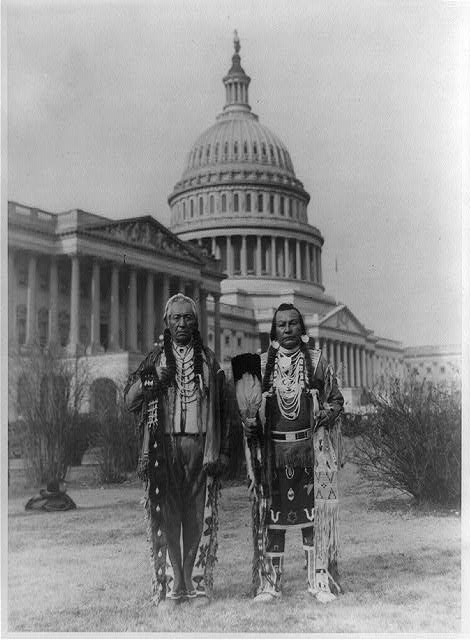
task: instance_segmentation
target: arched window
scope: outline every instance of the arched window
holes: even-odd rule
[[[228,158],[228,142],[225,142],[224,147],[224,160],[227,160]]]
[[[23,345],[26,340],[26,318],[27,314],[26,305],[18,305],[16,309],[16,321],[17,337],[19,345]]]
[[[252,194],[248,193],[246,195],[246,211],[249,212],[251,211],[251,195]]]
[[[257,158],[258,154],[258,149],[257,144],[255,141],[253,144],[253,153],[255,158]]]
[[[269,200],[269,208],[270,214],[274,214],[274,196],[275,195],[271,194]]]
[[[258,194],[258,212],[263,212],[263,194],[259,193],[261,194]]]
[[[233,202],[234,212],[238,212],[239,210],[239,197],[238,193],[234,193],[234,198]]]
[[[214,212],[214,195],[210,195],[210,202],[209,200],[210,206],[210,213],[213,214]]]
[[[199,215],[202,216],[204,212],[204,206],[203,199],[201,196],[199,199]]]
[[[39,308],[38,315],[38,333],[39,343],[42,348],[47,344],[48,338],[48,326],[49,314],[48,309],[44,308]]]
[[[238,156],[238,143],[236,140],[234,143],[234,156],[237,160]]]
[[[267,151],[265,143],[262,143],[262,158],[265,159],[266,159],[267,155]]]
[[[61,346],[66,346],[68,342],[69,337],[70,323],[70,318],[69,313],[65,311],[60,311],[58,318],[59,330],[59,334]]]
[[[284,198],[283,196],[280,196],[280,213],[281,215],[285,215]]]
[[[273,163],[275,160],[274,149],[272,144],[270,144],[270,158]]]
[[[219,151],[219,143],[216,143],[215,148],[215,159],[216,163],[218,161]]]
[[[194,203],[193,199],[190,199],[190,217],[193,218],[194,214]]]
[[[209,164],[210,156],[210,152],[211,148],[209,144],[207,145],[206,154],[206,160]]]
[[[247,157],[248,153],[248,148],[247,141],[244,141],[243,149],[244,157]]]
[[[117,400],[118,390],[113,380],[106,378],[97,378],[92,384],[90,390],[90,401],[92,413],[93,412],[100,415],[111,416],[115,415],[117,411]]]
[[[221,203],[221,208],[222,212],[226,212],[227,208],[227,199],[226,194],[222,194]]]
[[[186,220],[186,203],[187,202],[183,201],[183,206],[182,204],[183,210],[183,219]]]

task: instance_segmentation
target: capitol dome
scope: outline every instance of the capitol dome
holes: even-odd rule
[[[302,183],[296,176],[289,152],[285,144],[267,127],[261,124],[257,115],[252,112],[249,102],[248,90],[251,79],[241,66],[239,38],[235,32],[232,65],[224,79],[226,102],[215,123],[198,137],[188,153],[181,179],[176,184],[168,200],[171,209],[170,229],[183,240],[194,242],[220,260],[228,278],[221,284],[222,294],[237,290],[243,290],[251,295],[264,297],[263,304],[270,306],[270,296],[279,296],[282,288],[299,291],[307,298],[323,299],[321,255],[323,240],[320,230],[308,223],[307,210],[310,198]]]

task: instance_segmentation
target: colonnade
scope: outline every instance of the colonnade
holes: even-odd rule
[[[373,345],[372,347],[324,338],[315,338],[315,347],[322,350],[324,356],[333,367],[339,379],[339,384],[344,387],[372,387],[375,380],[375,354]]]
[[[10,340],[28,345],[36,343],[39,337],[38,316],[39,307],[48,309],[46,342],[50,344],[61,344],[60,309],[66,312],[69,319],[68,336],[65,346],[74,354],[79,345],[91,352],[128,350],[145,352],[151,348],[157,337],[163,330],[163,313],[165,304],[170,296],[180,291],[193,298],[199,306],[200,328],[203,340],[207,341],[208,314],[206,304],[208,293],[200,280],[175,276],[171,273],[139,269],[132,266],[75,255],[48,258],[48,282],[44,293],[38,289],[37,275],[38,259],[45,257],[32,253],[26,255],[27,267],[26,295],[20,295],[14,252],[9,251],[9,336]],[[215,336],[220,336],[220,293],[211,293],[214,300]],[[19,338],[18,319],[18,310],[25,308],[25,326]],[[68,278],[65,295],[61,290],[59,279]],[[82,339],[81,330],[84,325],[87,329],[86,345]],[[216,351],[219,351],[220,340],[215,339]],[[103,326],[106,333],[106,340],[103,339]],[[20,302],[26,298],[26,305]],[[107,289],[102,286],[105,280]]]
[[[228,276],[240,276],[244,277],[252,275],[259,277],[284,278],[301,280],[322,284],[321,248],[311,242],[284,237],[270,236],[259,234],[228,234],[224,236],[201,237],[197,240],[198,244],[206,248],[208,252],[221,259],[225,271]]]

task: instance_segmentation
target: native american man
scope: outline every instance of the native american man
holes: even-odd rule
[[[166,327],[163,348],[157,345],[130,377],[125,389],[125,400],[130,411],[139,412],[142,449],[139,464],[139,474],[146,486],[145,504],[151,550],[152,580],[152,598],[155,604],[164,603],[170,606],[186,601],[200,607],[208,604],[212,594],[212,575],[217,551],[218,498],[220,487],[219,477],[228,464],[229,436],[225,408],[225,376],[212,351],[201,343],[195,302],[190,298],[178,293],[167,301],[164,317]]]
[[[300,529],[307,562],[308,593],[324,603],[334,599],[340,590],[337,580],[338,520],[337,476],[340,438],[339,417],[344,401],[332,369],[319,350],[309,349],[303,318],[292,304],[281,304],[275,313],[270,334],[271,342],[268,352],[261,355],[259,363],[260,401],[257,415],[247,409],[247,396],[254,398],[254,392],[237,381],[244,369],[243,354],[232,360],[237,397],[247,444],[249,474],[255,487],[253,511],[254,555],[253,576],[255,601],[270,602],[280,596],[287,528]],[[253,369],[254,355],[248,354],[246,363],[253,362],[247,370]]]

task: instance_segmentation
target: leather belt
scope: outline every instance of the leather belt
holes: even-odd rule
[[[165,435],[171,436],[182,437],[186,436],[193,437],[198,437],[201,435],[205,436],[206,432],[199,433],[189,432],[191,433],[185,432],[174,432],[172,433],[166,433]]]
[[[312,429],[310,428],[300,430],[296,431],[286,432],[272,431],[271,433],[273,441],[286,442],[294,442],[309,439],[312,433]]]

